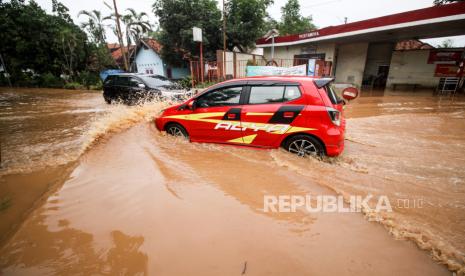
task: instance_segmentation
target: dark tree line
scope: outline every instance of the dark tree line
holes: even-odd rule
[[[78,26],[74,24],[65,6],[56,0],[52,1],[53,14],[47,14],[35,1],[13,0],[7,2],[0,0],[0,53],[4,60],[6,69],[13,84],[27,86],[38,86],[61,87],[67,82],[79,81],[86,84],[98,81],[98,70],[109,65],[112,61],[101,62],[102,53],[100,46],[89,43],[86,33]],[[5,74],[1,74],[4,84],[6,83]]]
[[[13,84],[24,86],[42,86],[61,87],[68,83],[80,82],[87,85],[98,82],[98,74],[101,70],[116,67],[107,47],[105,34],[108,28],[115,32],[115,16],[113,12],[106,16],[97,10],[81,11],[78,16],[86,20],[79,26],[74,23],[67,7],[57,0],[52,0],[52,13],[48,14],[33,0],[0,0],[0,53]],[[122,34],[125,44],[133,44],[141,38],[150,34],[161,42],[164,62],[174,65],[182,64],[186,59],[199,57],[198,43],[192,41],[192,26],[203,28],[204,57],[215,60],[216,49],[223,49],[223,17],[217,0],[154,0],[153,11],[159,22],[157,30],[153,32],[146,13],[139,13],[131,9],[121,17],[123,26]],[[300,7],[297,0],[289,0],[283,8],[280,22],[271,19],[266,11],[274,0],[226,0],[225,8],[227,48],[245,51],[253,49],[256,40],[272,28],[278,28],[283,35],[308,31],[314,28],[310,17],[300,16]],[[6,85],[6,81],[4,72],[0,72],[0,85]],[[113,7],[108,6],[111,13]]]
[[[198,27],[203,29],[204,57],[214,59],[216,49],[223,49],[223,31],[222,12],[218,7],[216,0],[155,0],[153,11],[159,20],[159,29],[155,35],[164,46],[162,53],[165,60],[171,63],[178,64],[186,57],[199,57],[198,43],[192,42],[192,27]],[[273,0],[225,0],[226,35],[227,43],[227,49],[231,50],[235,48],[241,51],[247,51],[253,49],[256,40],[273,28],[279,29],[282,34],[291,34],[309,31],[315,28],[310,17],[301,16],[298,0],[288,0],[287,4],[282,8],[282,17],[280,22],[271,18],[266,11],[269,6],[273,4]]]

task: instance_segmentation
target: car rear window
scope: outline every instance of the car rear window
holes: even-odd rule
[[[265,104],[280,103],[296,99],[300,97],[301,93],[298,86],[251,86],[250,91],[249,99],[248,104]]]
[[[155,87],[172,86],[176,84],[167,78],[162,76],[156,75],[152,75],[150,76],[139,76],[151,87]]]
[[[342,99],[340,99],[331,84],[328,85],[324,86],[324,90],[325,90],[332,104],[338,104],[342,102]]]

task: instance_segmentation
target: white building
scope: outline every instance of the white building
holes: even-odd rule
[[[278,66],[289,66],[305,64],[309,66],[315,65],[314,70],[318,76],[334,76],[337,83],[376,87],[382,88],[388,86],[395,88],[403,85],[433,87],[439,83],[440,77],[453,76],[456,71],[456,62],[461,59],[463,48],[457,49],[436,49],[426,48],[395,49],[400,41],[417,41],[421,39],[459,35],[465,34],[465,2],[458,2],[452,4],[437,6],[390,15],[336,26],[332,26],[302,34],[274,37],[274,45],[270,39],[260,38],[256,43],[258,47],[264,48],[264,57],[268,60],[275,60]]]
[[[183,67],[174,67],[169,65],[164,62],[161,58],[160,52],[162,47],[159,42],[154,39],[148,38],[139,41],[136,48],[134,49],[135,55],[133,58],[132,68],[139,73],[155,74],[160,75],[167,77],[171,79],[180,79],[190,75],[190,71],[187,64]]]

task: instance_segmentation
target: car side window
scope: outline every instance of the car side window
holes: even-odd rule
[[[284,96],[284,102],[293,100],[301,97],[301,93],[299,87],[297,86],[286,86]]]
[[[250,104],[267,104],[280,103],[290,101],[301,97],[300,89],[296,86],[252,86],[250,89],[249,101],[247,102]]]
[[[129,81],[129,86],[132,87],[137,87],[140,85],[138,84],[143,84],[142,82],[135,78],[130,78]]]
[[[108,75],[104,82],[104,85],[113,85],[114,83],[114,81],[115,77],[110,75],[109,77]]]
[[[283,96],[285,87],[283,86],[252,86],[250,89],[249,104],[263,104],[278,103],[283,102]]]
[[[196,106],[203,108],[208,107],[225,106],[238,105],[240,101],[240,97],[242,89],[242,85],[238,87],[229,87],[216,90],[207,93],[197,98],[196,102]]]
[[[118,76],[115,80],[114,85],[121,86],[127,86],[129,81],[129,78],[127,77],[122,77]]]

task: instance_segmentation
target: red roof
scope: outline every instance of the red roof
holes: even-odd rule
[[[399,51],[400,50],[417,50],[432,49],[436,48],[429,44],[415,39],[411,39],[411,40],[402,41],[397,43],[395,47],[395,50]]]
[[[157,53],[159,54],[161,50],[162,47],[160,43],[156,40],[152,38],[146,38],[144,39],[143,40],[144,44],[145,44]]]
[[[112,57],[118,65],[122,66],[124,63],[123,57],[122,54],[122,50],[119,44],[115,43],[110,43],[106,45],[110,51]],[[135,46],[134,45],[130,45],[129,47],[129,53],[130,51],[131,53]],[[128,51],[128,47],[124,46],[123,48],[125,53],[127,53]]]
[[[285,36],[275,37],[274,42],[277,43],[284,43],[297,42],[301,40],[306,40],[312,38],[317,38],[333,35],[356,31],[359,31],[373,28],[424,20],[432,19],[462,14],[465,14],[465,2],[456,2],[458,3],[436,6],[400,13],[390,15],[341,25],[335,26],[331,26],[301,34],[297,34]],[[263,38],[256,40],[257,46],[269,44],[272,42]]]

